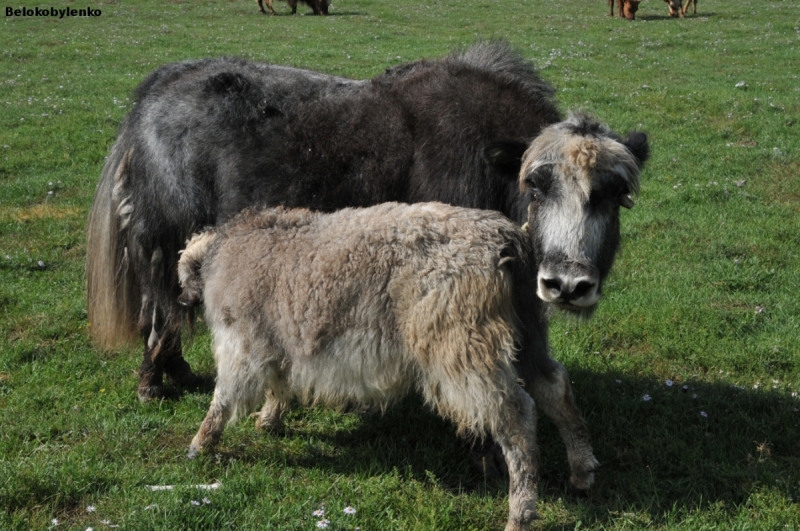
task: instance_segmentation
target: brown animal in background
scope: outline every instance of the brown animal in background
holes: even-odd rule
[[[298,2],[303,3],[312,8],[314,15],[322,15],[320,14],[328,15],[329,0],[285,0],[291,8],[292,15],[295,15],[297,11],[297,6]],[[271,15],[277,15],[272,6],[273,0],[266,0],[266,5]],[[264,9],[263,2],[264,0],[258,0],[259,9],[262,14],[268,14]]]
[[[639,6],[640,0],[618,0],[618,8],[619,17],[629,20],[635,20],[635,14]],[[609,10],[609,16],[614,16],[614,0],[608,0]]]
[[[663,0],[667,3],[669,11],[669,16],[674,18],[675,17],[679,17],[683,18],[684,14],[682,7],[682,0]],[[692,0],[687,0],[687,6],[688,8],[688,3]]]

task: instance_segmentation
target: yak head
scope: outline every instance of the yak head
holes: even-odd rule
[[[532,141],[523,156],[519,179],[519,187],[527,203],[527,230],[530,234],[538,265],[537,294],[540,299],[557,307],[587,317],[592,313],[602,295],[603,282],[610,271],[620,243],[620,207],[633,208],[633,198],[639,190],[641,168],[650,153],[646,135],[640,132],[632,132],[624,139],[610,131],[607,126],[583,114],[571,113],[567,120],[547,127]]]

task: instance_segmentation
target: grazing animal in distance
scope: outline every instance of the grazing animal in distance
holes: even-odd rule
[[[285,0],[291,8],[291,14],[295,15],[297,11],[297,3],[303,3],[312,8],[314,15],[328,15],[330,2],[327,0]],[[276,15],[272,5],[274,0],[257,0],[261,14],[268,14],[264,9],[264,2],[265,2],[270,15]]]
[[[664,0],[668,6],[669,16],[674,18],[679,17],[683,18],[685,13],[682,7],[682,0]],[[687,0],[687,7],[689,2],[691,0]]]
[[[205,227],[220,225],[245,208],[256,206],[302,207],[325,212],[392,201],[411,203],[433,201],[501,212],[521,225],[533,209],[576,193],[570,223],[607,215],[609,229],[597,255],[571,255],[567,247],[550,255],[571,265],[566,272],[582,270],[580,278],[553,277],[544,283],[543,296],[566,310],[588,316],[597,304],[619,243],[619,206],[629,206],[629,195],[638,189],[639,172],[648,155],[647,137],[637,131],[622,138],[593,118],[575,113],[564,120],[552,100],[554,90],[538,76],[533,65],[503,43],[483,42],[439,60],[420,60],[395,67],[372,79],[358,81],[287,67],[229,59],[211,59],[166,65],[152,73],[136,90],[136,105],[123,122],[98,184],[87,228],[87,304],[92,336],[100,348],[115,348],[139,338],[144,344],[137,396],[143,401],[164,395],[163,374],[181,386],[198,382],[181,352],[181,329],[194,312],[179,304],[178,257],[188,237]],[[538,171],[521,173],[525,151],[535,146],[537,136],[554,123],[570,140],[556,154],[533,150],[537,158],[526,158]],[[575,158],[571,147],[585,144],[593,156]],[[551,238],[541,250],[543,256],[565,243]],[[561,382],[560,370],[551,369],[549,380]],[[561,432],[567,419],[553,417]]]
[[[501,448],[509,471],[509,515],[506,530],[524,530],[536,516],[536,486],[538,478],[535,404],[519,383],[516,355],[522,336],[528,337],[528,360],[535,368],[559,366],[549,357],[544,305],[537,297],[533,241],[544,238],[540,232],[532,236],[500,213],[433,203],[402,204],[387,203],[363,209],[343,209],[329,214],[280,207],[258,211],[247,210],[215,230],[196,235],[189,242],[178,264],[183,304],[204,303],[217,369],[217,382],[210,408],[189,449],[190,459],[218,443],[226,423],[260,408],[257,427],[276,430],[293,398],[308,404],[343,406],[353,403],[382,409],[411,392],[419,392],[430,407],[456,425],[459,432],[483,437],[490,433]],[[562,377],[543,394],[565,417],[574,413],[574,405],[566,398],[568,377],[562,366]],[[590,451],[584,450],[585,481],[597,463]]]
[[[693,14],[696,14],[697,12],[696,8],[697,4],[697,0],[687,0],[681,11],[681,17],[684,17],[686,14],[691,3],[693,6]]]
[[[635,15],[639,8],[640,0],[617,0],[618,4],[618,15],[620,18],[624,18],[628,20],[635,20]],[[609,16],[614,16],[614,0],[608,0],[609,12]]]

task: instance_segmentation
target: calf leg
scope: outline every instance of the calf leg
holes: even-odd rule
[[[267,431],[277,432],[281,431],[283,426],[282,417],[289,408],[290,397],[284,381],[279,372],[275,369],[272,373],[273,377],[267,385],[267,390],[265,394],[265,401],[257,417],[255,425],[257,429]]]
[[[279,378],[273,369],[274,364],[264,363],[263,352],[250,349],[251,339],[246,334],[231,328],[222,327],[215,329],[212,324],[212,333],[214,337],[214,353],[217,369],[217,380],[213,397],[209,410],[197,433],[193,439],[188,454],[190,459],[209,448],[215,446],[219,441],[226,423],[250,412],[258,406],[269,388],[269,384]]]
[[[588,489],[594,481],[594,471],[599,465],[593,454],[587,426],[575,403],[567,371],[560,363],[553,360],[550,374],[535,373],[533,379],[527,383],[526,387],[543,413],[555,423],[567,450],[567,454],[571,470],[570,484],[579,489]]]

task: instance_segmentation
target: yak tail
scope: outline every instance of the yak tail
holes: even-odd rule
[[[209,230],[194,235],[187,243],[186,247],[182,252],[178,264],[178,276],[182,290],[177,302],[188,307],[194,307],[202,302],[204,285],[201,273],[201,269],[209,250],[211,244],[216,237],[216,231]]]
[[[87,310],[91,338],[101,348],[110,350],[131,342],[139,337],[137,323],[141,301],[139,284],[130,263],[126,242],[127,225],[132,209],[128,198],[120,198],[130,172],[131,149],[127,149],[123,133],[114,145],[104,167],[96,191],[87,226],[87,245],[86,268],[87,290]]]

